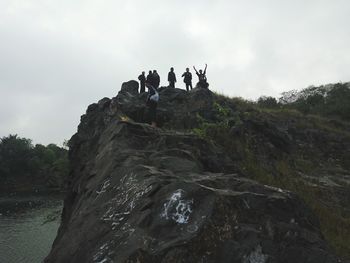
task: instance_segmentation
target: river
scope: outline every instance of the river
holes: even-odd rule
[[[56,236],[60,221],[60,216],[63,204],[61,196],[46,196],[33,195],[29,196],[24,196],[0,197],[0,263],[38,263],[43,261],[50,251],[53,241]]]

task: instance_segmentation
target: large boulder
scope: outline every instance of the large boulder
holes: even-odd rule
[[[69,190],[65,200],[61,226],[51,252],[44,262],[287,262],[308,262],[312,263],[325,262],[339,262],[326,243],[320,231],[318,221],[307,206],[293,193],[263,185],[243,177],[237,172],[234,163],[220,148],[190,133],[173,130],[154,129],[150,125],[121,120],[119,114],[127,114],[120,109],[120,97],[125,91],[121,91],[117,98],[111,100],[105,99],[88,108],[87,114],[83,116],[77,134],[71,139],[70,152],[71,168]],[[187,94],[175,89],[164,88],[161,106],[176,118],[181,110],[178,105],[187,105],[198,111],[209,110],[210,98],[208,91],[196,90]],[[139,100],[141,95],[130,96],[130,104]],[[169,105],[174,105],[174,109],[169,109]],[[192,102],[192,95],[197,101]]]
[[[182,130],[190,129],[196,127],[198,124],[198,114],[208,119],[214,118],[212,109],[213,105],[213,94],[209,89],[196,88],[188,92],[182,89],[167,87],[161,87],[158,89],[160,97],[157,113],[157,121],[159,126],[173,129]],[[124,83],[117,97],[113,98],[113,102],[120,111],[133,121],[140,122],[149,122],[148,117],[148,109],[146,105],[147,93],[137,94],[138,85],[136,81],[129,81]]]
[[[139,86],[138,82],[134,80],[129,80],[131,81],[125,82],[123,83],[121,87],[121,91],[124,92],[128,92],[134,95],[136,95],[138,92]]]

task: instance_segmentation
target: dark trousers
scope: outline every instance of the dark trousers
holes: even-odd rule
[[[169,87],[175,88],[175,81],[169,81]]]
[[[190,87],[192,91],[192,82],[185,83],[186,85],[186,90],[189,91],[189,87]]]
[[[199,82],[198,83],[200,88],[208,88],[209,86],[209,84],[205,81],[201,81]]]
[[[144,93],[145,91],[145,83],[141,83],[140,86],[140,93]]]
[[[149,108],[149,119],[150,123],[155,122],[156,122],[157,116],[157,102],[153,101],[154,100],[149,100],[147,104]]]

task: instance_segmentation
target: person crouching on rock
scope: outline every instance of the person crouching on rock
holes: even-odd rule
[[[205,67],[204,72],[201,70],[199,70],[199,73],[196,69],[194,65],[193,67],[199,79],[199,82],[197,84],[198,87],[204,88],[208,88],[209,84],[207,83],[207,79],[206,74],[207,64],[205,64]]]
[[[156,119],[157,117],[157,106],[159,99],[159,94],[156,88],[151,85],[150,83],[146,82],[146,84],[145,84],[149,91],[149,93],[146,104],[149,108],[149,117],[152,127],[157,127]]]

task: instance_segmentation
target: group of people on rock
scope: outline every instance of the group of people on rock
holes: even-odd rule
[[[140,93],[146,92],[145,89],[146,84],[148,84],[154,87],[154,88],[158,88],[160,84],[160,77],[156,70],[150,70],[147,76],[147,78],[144,71],[143,71],[141,75],[139,75],[138,79],[140,82]]]
[[[160,82],[160,77],[157,71],[158,70],[150,70],[147,76],[145,75],[145,71],[143,71],[140,76],[139,74],[138,80],[140,81],[140,93],[146,92],[145,88],[147,83],[155,88],[159,88]],[[197,71],[197,69],[193,66],[197,76],[198,76],[198,80],[197,87],[202,88],[208,88],[209,84],[208,85],[206,74],[207,65],[206,63],[204,71],[202,70]],[[186,91],[192,90],[193,86],[192,85],[192,74],[189,69],[190,68],[186,68],[186,71],[182,74],[183,80],[186,86]],[[175,84],[177,81],[173,66],[172,68],[171,66],[168,76],[169,87],[175,88]]]
[[[156,127],[156,116],[157,106],[159,99],[159,95],[158,90],[160,83],[160,76],[156,70],[150,70],[146,77],[144,70],[138,78],[140,82],[140,93],[146,92],[145,88],[147,87],[149,92],[146,104],[149,108],[149,116],[152,127]],[[206,72],[207,68],[207,64],[205,64],[205,69],[197,71],[197,69],[193,66],[199,81],[195,87],[202,88],[208,88],[209,85],[207,81]],[[186,86],[186,90],[188,91],[192,90],[192,74],[187,67],[186,70],[182,75],[184,82]],[[174,88],[177,81],[173,66],[172,68],[171,66],[168,76],[169,87]]]

